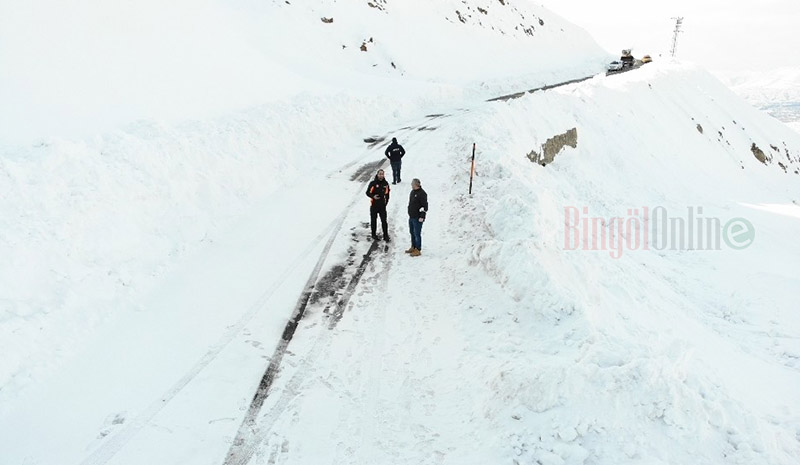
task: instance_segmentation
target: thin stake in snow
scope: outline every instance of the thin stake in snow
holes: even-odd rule
[[[476,145],[477,144],[473,143],[473,147],[471,165],[470,177],[469,192],[470,196],[472,193],[472,189],[473,181],[475,166],[475,151]]]

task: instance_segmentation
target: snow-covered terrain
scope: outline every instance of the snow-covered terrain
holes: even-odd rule
[[[142,119],[171,123],[188,119],[206,119],[263,103],[284,101],[298,94],[327,95],[350,91],[407,100],[406,89],[425,90],[438,101],[454,92],[486,92],[489,87],[542,84],[583,74],[609,58],[586,33],[544,9],[523,2],[437,1],[349,1],[321,0],[298,2],[280,0],[188,1],[145,0],[131,4],[95,1],[73,4],[51,1],[0,5],[0,54],[4,65],[0,71],[0,119],[0,140],[18,142],[37,137],[91,135]]]
[[[540,32],[532,36],[518,29],[521,19],[516,7],[501,8],[485,23],[464,25],[456,19],[455,6],[444,18],[436,15],[444,10],[421,2],[370,5],[322,2],[300,5],[277,2],[237,2],[233,8],[214,2],[186,13],[201,25],[169,27],[178,10],[145,2],[143,10],[95,5],[114,20],[132,16],[131,24],[143,27],[112,35],[106,22],[94,25],[112,39],[127,43],[133,50],[125,54],[81,68],[103,47],[90,32],[74,34],[89,49],[71,49],[59,61],[42,46],[28,45],[19,48],[50,59],[33,68],[26,62],[34,57],[10,54],[1,90],[21,104],[1,107],[5,145],[1,147],[4,198],[14,199],[3,204],[4,265],[0,270],[4,323],[3,352],[9,354],[0,366],[2,384],[33,366],[55,364],[53,349],[79,338],[111,314],[137,305],[135,294],[146,291],[170,265],[219,235],[237,215],[246,215],[265,198],[297,184],[358,160],[363,149],[359,140],[407,116],[494,96],[501,92],[592,74],[606,57],[583,32],[538,8],[528,12],[525,21]],[[161,68],[166,46],[198,39],[197,47],[204,49],[210,30],[199,27],[217,17],[240,20],[229,26],[232,36],[217,44],[220,54],[237,54],[235,69],[207,76],[180,55],[176,64]],[[77,89],[63,89],[61,98],[39,100],[40,91],[63,83],[48,76],[70,72],[80,77],[120,71],[104,77],[117,84],[117,102],[91,79]],[[97,121],[124,122],[121,129],[83,138],[44,137],[52,123],[80,134],[106,125]],[[180,111],[192,115],[219,112],[220,99],[229,106],[245,98],[260,104],[202,119],[179,120]],[[429,32],[443,29],[436,47],[415,41],[422,36],[407,29],[408,24]],[[152,53],[146,68],[134,66],[137,76],[127,76],[126,60]],[[266,96],[234,79],[244,79],[259,70],[257,87],[270,89]],[[59,21],[63,6],[54,5],[42,19],[70,29]],[[163,45],[137,41],[156,31],[165,33]],[[366,53],[358,50],[368,29],[372,40]],[[493,61],[501,53],[517,53],[518,60]],[[258,49],[258,60],[248,60],[241,51]],[[5,18],[30,14],[27,9],[13,9]],[[213,97],[220,86],[237,96]],[[371,47],[396,49],[399,59]],[[492,66],[466,65],[464,56]],[[185,73],[198,71],[199,83],[186,78]],[[434,10],[414,20],[414,11]],[[37,136],[21,144],[19,138],[30,133]],[[78,112],[64,118],[58,108]],[[80,93],[90,96],[75,106]],[[30,79],[25,87],[13,78]],[[552,26],[538,26],[543,16]],[[6,348],[22,346],[27,350],[16,352]],[[334,17],[330,25],[319,18]],[[454,58],[442,60],[444,50]],[[184,110],[183,101],[196,102]],[[256,71],[252,61],[263,63]]]
[[[3,464],[232,464],[237,463],[336,464],[621,464],[793,464],[800,455],[800,318],[796,312],[800,165],[800,135],[741,100],[712,76],[692,66],[657,62],[625,74],[604,76],[605,55],[584,32],[529,2],[496,1],[240,2],[205,4],[165,42],[194,51],[211,45],[225,72],[203,74],[186,58],[171,66],[168,52],[139,41],[151,28],[105,31],[137,52],[108,55],[116,66],[114,92],[85,77],[99,68],[91,51],[72,49],[70,87],[56,88],[59,98],[34,100],[28,90],[52,84],[43,74],[20,84],[33,69],[16,60],[36,44],[10,54],[5,43],[0,89],[26,112],[2,111],[0,270],[0,444]],[[408,152],[389,206],[391,244],[368,242],[368,200],[363,194],[390,137],[397,137]],[[407,257],[406,195],[415,176],[431,198],[421,257]],[[131,10],[102,7],[169,31],[179,10],[149,2]],[[590,80],[496,102],[485,99],[594,74]],[[131,78],[125,56],[157,57]],[[467,195],[472,144],[478,145],[473,195]],[[305,313],[289,343],[285,323],[301,309]],[[694,227],[660,230],[661,214]],[[65,28],[53,10],[48,24]],[[269,365],[279,369],[274,379],[264,375]]]

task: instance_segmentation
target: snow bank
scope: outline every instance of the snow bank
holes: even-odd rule
[[[477,266],[494,279],[514,304],[492,306],[495,295],[475,300],[498,335],[475,345],[492,348],[491,355],[476,349],[476,374],[491,370],[480,406],[513,445],[509,460],[546,463],[792,463],[800,452],[798,411],[797,346],[790,341],[800,330],[796,309],[798,282],[793,263],[800,249],[784,232],[796,227],[796,218],[758,214],[744,200],[792,205],[800,175],[800,138],[781,124],[743,103],[709,75],[687,67],[655,64],[625,75],[606,77],[494,105],[467,122],[461,134],[474,134],[479,150],[475,195],[450,217],[454,235],[473,237],[475,244],[462,266]],[[756,238],[749,248],[737,250],[723,238],[718,251],[695,240],[694,244],[656,250],[657,238],[652,236],[648,251],[623,239],[623,248],[602,247],[603,234],[614,238],[614,217],[643,219],[643,207],[663,207],[671,216],[687,218],[687,207],[702,208],[705,217],[746,218],[755,227]],[[574,127],[578,133],[577,149],[566,148],[545,168],[530,162],[525,155],[555,134]],[[606,221],[597,233],[585,232],[571,220],[574,211]],[[776,146],[773,162],[765,166],[749,150],[753,142],[761,147]],[[453,153],[469,153],[469,139],[453,138]],[[467,173],[461,170],[453,184],[465,185]],[[464,166],[461,158],[451,157],[452,164]],[[591,251],[593,239],[601,245]]]

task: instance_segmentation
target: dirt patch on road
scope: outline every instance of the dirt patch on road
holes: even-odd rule
[[[386,140],[386,136],[372,136],[363,139],[364,142],[367,143],[369,148],[373,148]]]
[[[376,176],[377,170],[383,166],[385,162],[384,160],[379,160],[377,161],[371,162],[363,165],[356,170],[351,176],[350,180],[353,181],[363,182],[367,182],[371,180]]]

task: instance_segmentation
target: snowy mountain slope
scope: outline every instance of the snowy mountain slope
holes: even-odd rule
[[[0,41],[3,59],[0,92],[11,105],[0,108],[1,172],[4,179],[2,217],[4,265],[0,266],[0,278],[7,284],[0,295],[0,344],[7,355],[0,366],[0,382],[7,396],[54,365],[110,314],[135,310],[138,299],[176,263],[211,241],[228,223],[266,197],[321,169],[324,174],[354,161],[353,143],[400,117],[463,103],[525,81],[540,82],[594,72],[605,55],[584,32],[532,5],[490,7],[482,20],[456,24],[441,15],[464,4],[423,2],[383,3],[379,9],[360,2],[320,2],[297,4],[243,1],[232,3],[208,2],[196,9],[181,1],[167,6],[147,1],[136,6],[36,4],[29,9],[4,7],[2,36],[22,40]],[[33,18],[64,40],[55,46],[31,28]],[[82,27],[77,30],[60,19],[76,12]],[[519,22],[537,24],[534,36],[516,30]],[[357,49],[368,32],[374,39],[366,53]],[[334,23],[322,23],[323,14],[335,17]],[[533,62],[519,56],[551,57]],[[68,137],[36,139],[45,133]],[[488,82],[501,76],[514,76],[502,82]],[[391,68],[388,60],[396,60],[401,69]]]
[[[263,408],[258,447],[250,463],[609,463],[793,463],[800,452],[798,404],[797,278],[793,268],[800,250],[791,234],[800,216],[796,201],[797,175],[758,162],[749,151],[750,137],[786,144],[792,154],[800,148],[800,137],[738,100],[708,75],[690,68],[653,66],[624,76],[602,77],[582,84],[449,115],[422,141],[413,141],[406,168],[420,175],[433,203],[423,234],[423,257],[410,260],[397,245],[374,259],[333,335],[324,329],[325,315],[320,311],[306,319],[292,348],[292,357]],[[706,217],[747,218],[757,228],[755,243],[736,251],[723,240],[719,251],[697,244],[677,250],[627,249],[616,259],[613,250],[571,250],[565,243],[565,208],[587,208],[596,218],[633,217],[626,209],[664,206],[672,216],[685,216],[687,207],[703,207]],[[566,149],[547,168],[530,163],[525,154],[558,130],[573,125],[579,130],[577,149]],[[732,146],[696,131],[692,117],[719,128],[735,118],[745,129],[728,136]],[[468,163],[472,141],[479,147],[475,194],[467,197]],[[404,235],[403,203],[390,210],[395,237]],[[778,213],[753,208],[767,203],[784,205]]]
[[[798,137],[695,69],[654,63],[632,73],[595,79],[505,102],[485,103],[484,97],[590,74],[606,56],[582,32],[523,2],[373,2],[352,2],[204,4],[166,43],[189,43],[216,16],[239,28],[214,51],[230,55],[231,79],[209,72],[186,88],[192,60],[159,60],[126,79],[125,54],[108,54],[119,96],[140,95],[139,107],[79,78],[96,69],[90,40],[66,75],[76,88],[54,87],[66,99],[33,105],[21,85],[0,87],[37,118],[10,121],[9,132],[48,122],[47,109],[87,94],[90,118],[79,117],[70,139],[47,139],[39,145],[4,145],[0,151],[2,212],[0,323],[0,448],[4,462],[48,464],[235,463],[237,432],[252,426],[260,433],[247,438],[243,463],[793,463],[798,446],[798,341],[796,257]],[[568,213],[640,224],[646,206],[654,222],[659,205],[672,217],[686,217],[687,209],[728,227],[717,251],[688,240],[674,251],[625,244],[602,250],[573,250],[605,235],[574,236]],[[390,136],[396,136],[409,148],[403,183],[395,188],[389,214],[395,244],[369,257],[360,279],[336,272],[365,254],[367,205],[358,173],[373,171]],[[285,325],[316,264],[334,285],[332,298],[351,293],[339,316],[321,300],[310,306],[254,425],[243,421]],[[432,200],[423,256],[412,261],[404,253],[406,182],[420,176]],[[161,10],[146,2],[126,14],[172,25],[185,3]],[[132,116],[151,118],[101,136],[80,138],[88,123],[106,120],[114,127]],[[475,195],[465,196],[471,143],[479,147]],[[732,249],[750,238],[729,221],[741,216],[755,228],[754,242],[742,250]],[[548,141],[575,128],[576,147],[553,150]],[[545,168],[528,160],[532,152],[557,152]],[[144,56],[157,49],[133,41],[125,42]],[[195,101],[183,115],[161,111]],[[244,105],[252,107],[212,119],[206,116]],[[167,124],[150,121],[188,116],[196,120]],[[226,95],[208,93],[223,82]],[[49,121],[62,130],[63,114]],[[672,232],[650,238],[681,239]]]
[[[389,0],[370,2],[337,2],[289,3],[278,1],[263,6],[263,16],[259,19],[270,23],[263,33],[279,40],[264,40],[259,43],[283,47],[286,40],[299,40],[303,50],[312,51],[321,62],[321,69],[340,68],[343,61],[351,68],[367,74],[403,75],[416,79],[433,79],[461,83],[496,77],[506,77],[573,66],[577,63],[593,62],[599,64],[598,60],[603,54],[591,46],[595,43],[586,33],[531,2],[503,2],[447,0],[438,2]],[[284,27],[284,14],[289,14],[295,20]],[[308,54],[300,54],[306,67]],[[307,34],[309,30],[320,31],[316,34]],[[292,60],[283,52],[283,59]]]
[[[329,94],[349,89],[373,95],[394,95],[407,100],[406,89],[410,87],[418,94],[422,86],[435,96],[443,90],[423,84],[436,82],[452,95],[452,84],[488,94],[481,84],[503,78],[541,83],[588,75],[600,70],[608,55],[582,30],[530,2],[454,1],[431,2],[420,0],[377,2],[357,1],[337,2],[327,1],[299,2],[238,0],[234,2],[208,1],[201,5],[185,0],[169,3],[146,0],[133,5],[104,2],[73,4],[42,2],[30,6],[9,4],[0,7],[0,56],[3,60],[0,78],[0,98],[6,103],[0,111],[0,142],[26,143],[32,138],[90,136],[142,119],[172,123],[189,119],[206,119],[260,104],[283,100],[302,93]],[[468,15],[464,24],[457,20],[456,9]],[[74,23],[62,21],[67,16],[78,18]]]

